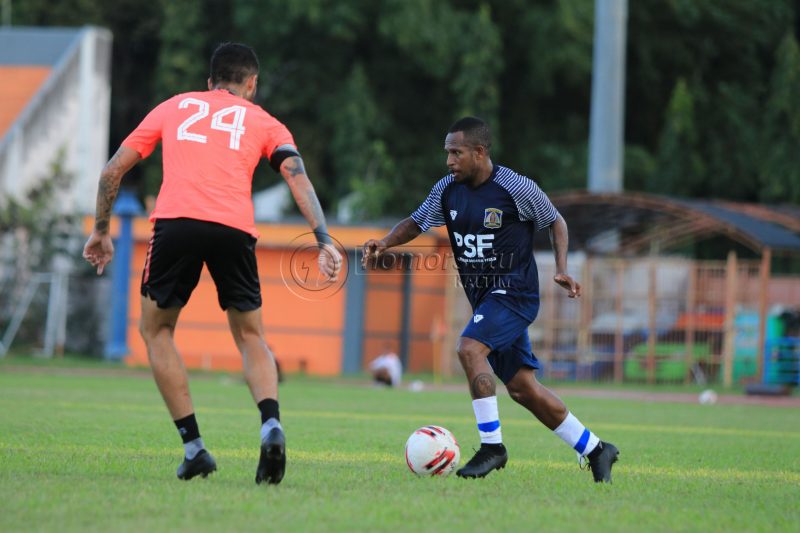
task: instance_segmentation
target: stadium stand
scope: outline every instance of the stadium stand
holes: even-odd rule
[[[97,176],[108,157],[108,139],[110,104],[111,33],[103,28],[70,28],[2,27],[0,31],[0,74],[5,81],[0,88],[0,197],[9,196],[19,199],[39,180],[47,176],[54,163],[61,163],[74,180],[71,196],[63,200],[62,207],[66,210],[88,213],[93,210]]]

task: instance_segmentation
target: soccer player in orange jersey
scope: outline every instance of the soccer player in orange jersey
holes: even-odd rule
[[[221,308],[227,312],[231,332],[243,358],[244,376],[261,414],[261,454],[256,474],[256,483],[279,484],[285,472],[285,439],[279,416],[276,364],[263,336],[260,287],[255,253],[256,233],[251,194],[253,171],[262,156],[285,178],[300,210],[314,232],[319,244],[319,267],[322,274],[335,281],[341,267],[342,256],[331,244],[322,210],[290,131],[280,122],[252,102],[256,93],[259,65],[255,52],[245,44],[223,43],[212,53],[208,91],[183,93],[166,100],[150,112],[107,163],[100,176],[94,229],[85,246],[83,256],[101,273],[114,255],[109,229],[111,211],[122,178],[138,161],[149,156],[160,140],[163,148],[163,182],[150,218],[155,225],[147,253],[141,285],[142,316],[140,330],[146,345],[154,378],[183,441],[186,456],[177,471],[178,478],[186,480],[216,471],[216,462],[203,445],[193,407],[186,372],[172,337],[182,307],[187,303],[205,263],[215,283]]]

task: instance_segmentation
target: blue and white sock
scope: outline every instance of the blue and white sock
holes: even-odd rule
[[[481,443],[494,444],[498,444],[502,443],[502,437],[497,404],[497,399],[495,395],[487,398],[474,399],[472,403],[480,436]]]
[[[185,455],[186,459],[190,460],[194,459],[199,452],[204,449],[204,444],[201,437],[199,437],[188,442],[184,443]]]
[[[282,429],[280,422],[275,418],[270,418],[262,424],[260,432],[262,442],[264,440],[269,431],[276,427]]]
[[[584,457],[593,451],[600,441],[596,435],[590,431],[572,414],[568,413],[565,419],[554,431],[565,443],[571,447],[578,453],[579,457]]]

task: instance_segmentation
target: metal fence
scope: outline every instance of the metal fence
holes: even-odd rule
[[[786,334],[780,316],[782,311],[794,309],[800,313],[800,277],[770,277],[763,261],[739,260],[732,253],[726,261],[700,261],[671,257],[635,258],[596,258],[580,256],[570,257],[570,273],[582,284],[583,298],[568,299],[565,291],[551,281],[556,269],[543,255],[539,265],[541,300],[539,315],[529,330],[534,352],[544,365],[542,373],[550,379],[656,383],[713,383],[732,384],[763,381],[767,350]],[[455,343],[471,311],[462,292],[452,290],[448,299],[451,331],[445,340],[444,354],[455,354]],[[447,370],[458,372],[458,359],[451,355]]]
[[[65,351],[87,355],[100,355],[104,341],[107,317],[102,310],[108,307],[102,303],[108,299],[110,286],[106,280],[90,277],[85,274],[58,272],[40,272],[30,274],[21,285],[0,284],[0,359],[5,357],[12,348],[19,352],[47,358],[62,356]]]

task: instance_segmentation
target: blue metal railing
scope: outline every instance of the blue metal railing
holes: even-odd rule
[[[800,337],[782,337],[768,340],[766,344],[764,366],[764,382],[770,384],[779,384],[800,385]]]

